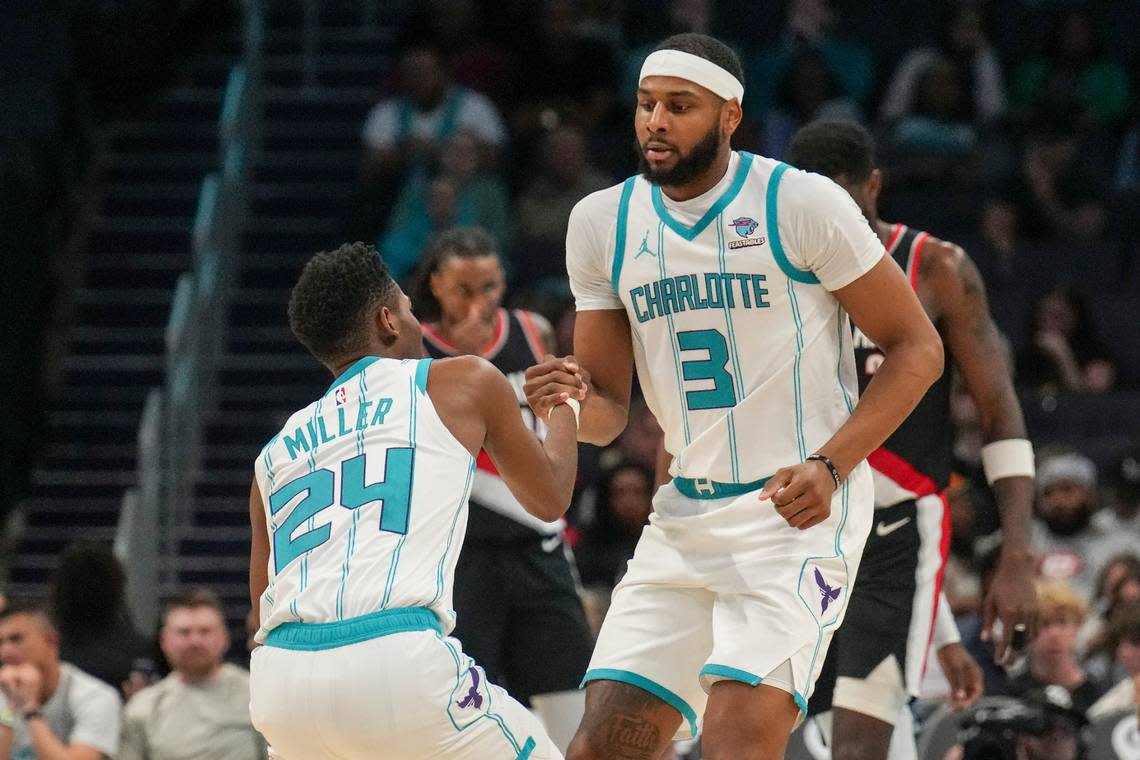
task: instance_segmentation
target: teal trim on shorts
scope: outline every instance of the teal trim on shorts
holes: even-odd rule
[[[635,686],[653,695],[678,711],[688,722],[692,737],[697,736],[698,730],[696,713],[682,698],[673,692],[643,676],[624,670],[603,668],[589,670],[584,676],[581,686],[585,686],[589,681],[608,680],[625,683]]]
[[[516,760],[528,760],[537,745],[536,741],[533,737],[529,737],[517,755]]]
[[[792,696],[795,703],[799,708],[803,716],[806,717],[808,709],[808,703],[805,697],[797,691],[794,691]]]
[[[430,630],[442,634],[442,629],[436,614],[428,608],[417,607],[386,610],[341,621],[324,623],[284,623],[270,630],[266,636],[265,645],[293,651],[319,651],[337,648],[397,633]]]
[[[818,278],[811,272],[798,269],[792,265],[783,248],[779,233],[777,212],[778,208],[778,188],[783,175],[790,166],[785,163],[779,163],[770,177],[766,191],[766,223],[769,242],[774,258],[786,276],[796,281],[808,284],[819,284]]]
[[[626,244],[629,206],[630,200],[637,177],[636,175],[625,180],[619,202],[616,226],[615,250],[611,273],[611,280],[614,291],[620,296],[619,283],[623,263]]]
[[[747,671],[729,666],[717,664],[707,664],[701,670],[699,674],[701,676],[709,675],[740,682],[753,687],[762,683],[763,678]]]
[[[701,500],[725,498],[743,495],[763,488],[770,478],[766,478],[746,483],[726,483],[702,479],[696,479],[675,477],[672,482],[679,492],[688,498]]]

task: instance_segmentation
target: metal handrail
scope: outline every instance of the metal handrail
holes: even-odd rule
[[[160,590],[174,582],[181,530],[192,520],[194,487],[200,470],[200,454],[206,413],[215,407],[216,378],[224,353],[228,289],[247,211],[249,168],[259,148],[260,77],[265,24],[263,0],[245,0],[244,60],[232,69],[227,80],[218,127],[221,147],[218,170],[203,178],[191,230],[193,269],[179,276],[165,333],[165,379],[162,387],[149,390],[138,432],[137,485],[124,493],[115,542],[116,553],[124,564],[129,580],[129,604],[136,621],[148,626],[156,619]]]

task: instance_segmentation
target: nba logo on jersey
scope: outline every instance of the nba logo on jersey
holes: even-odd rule
[[[341,386],[336,390],[335,395],[335,400],[336,406],[343,406],[346,402],[347,398],[347,394],[344,386]]]

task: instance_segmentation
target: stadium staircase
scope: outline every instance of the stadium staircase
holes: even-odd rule
[[[124,489],[136,482],[137,431],[149,389],[164,382],[167,325],[180,275],[192,267],[192,230],[202,180],[219,161],[219,121],[228,72],[240,53],[240,35],[222,41],[212,51],[193,60],[178,85],[163,92],[145,118],[110,126],[101,177],[104,198],[89,241],[62,370],[61,388],[47,418],[46,449],[33,477],[32,496],[22,504],[24,526],[9,565],[10,594],[43,598],[62,549],[76,539],[111,541],[115,536]]]
[[[178,582],[207,585],[221,594],[236,633],[248,609],[248,499],[255,457],[292,412],[310,403],[326,389],[330,378],[294,340],[287,325],[287,295],[303,264],[314,252],[341,244],[355,193],[360,154],[360,131],[389,63],[395,23],[390,5],[382,2],[376,19],[362,19],[361,3],[320,3],[318,44],[306,32],[302,4],[285,2],[269,6],[263,64],[261,150],[252,171],[250,209],[237,262],[227,330],[227,351],[220,364],[216,408],[206,419],[201,475],[194,489],[195,525],[180,542]]]

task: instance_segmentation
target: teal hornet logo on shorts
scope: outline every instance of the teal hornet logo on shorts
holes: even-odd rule
[[[648,236],[649,232],[647,229],[640,246],[634,256],[634,260],[640,258],[644,253],[656,258],[657,254],[648,247]]]

